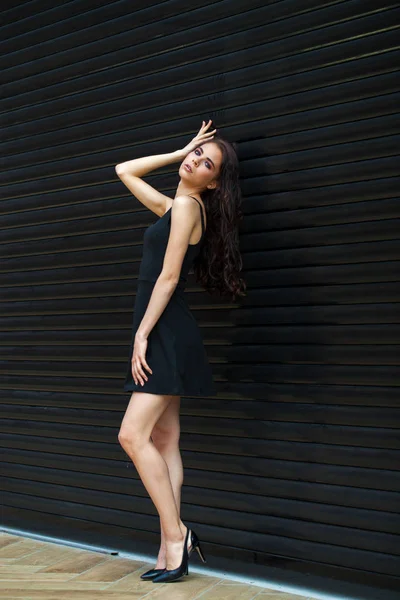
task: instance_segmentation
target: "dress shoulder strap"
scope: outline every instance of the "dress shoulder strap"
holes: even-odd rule
[[[202,230],[203,235],[205,231],[205,223],[204,219],[203,208],[201,204],[198,200],[198,199],[192,196],[189,196],[196,200],[200,207],[201,216]]]

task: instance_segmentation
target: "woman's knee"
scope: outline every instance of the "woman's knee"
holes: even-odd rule
[[[179,445],[180,433],[180,429],[179,424],[175,424],[171,426],[167,427],[163,427],[162,425],[156,424],[153,429],[151,435],[152,440],[156,447],[161,448],[170,447]]]
[[[118,441],[120,445],[124,448],[129,444],[131,438],[127,431],[125,429],[121,428],[120,429],[118,435]]]
[[[168,404],[169,398],[163,396],[137,392],[133,392],[118,433],[118,440],[121,446],[126,450],[132,451],[136,448],[140,450],[143,446],[150,442],[151,432],[154,425],[162,416]]]
[[[180,437],[180,422],[179,417],[180,397],[173,397],[168,407],[154,425],[151,434],[153,442],[159,449],[161,448],[178,446]]]
[[[119,431],[118,436],[118,440],[120,444],[125,450],[129,449],[131,451],[138,449],[143,445],[146,441],[140,433],[132,428],[129,428],[122,426]]]

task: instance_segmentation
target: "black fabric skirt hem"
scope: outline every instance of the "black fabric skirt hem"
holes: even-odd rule
[[[217,392],[216,388],[208,391],[202,392],[197,391],[193,392],[186,390],[172,390],[166,391],[165,389],[161,390],[157,385],[152,388],[149,386],[143,386],[134,384],[132,385],[124,385],[124,391],[129,392],[134,392],[134,391],[152,394],[161,395],[166,395],[190,397],[206,397],[215,396]]]
[[[148,380],[143,386],[134,382],[131,370],[131,360],[136,332],[145,313],[154,287],[156,282],[139,279],[134,309],[131,340],[125,380],[123,388],[126,392],[136,391],[164,395],[190,396],[207,397],[216,395],[216,389],[200,329],[195,318],[188,305],[183,288],[177,287],[160,317],[150,333],[147,346],[146,359],[153,373],[149,373],[145,370]]]

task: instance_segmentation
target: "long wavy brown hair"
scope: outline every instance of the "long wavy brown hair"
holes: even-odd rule
[[[206,234],[203,238],[200,251],[193,263],[193,270],[197,281],[211,294],[217,292],[222,296],[230,296],[233,301],[238,296],[245,296],[246,284],[244,280],[240,275],[243,265],[239,245],[238,223],[243,219],[243,213],[241,209],[242,197],[239,179],[239,164],[237,152],[237,145],[228,141],[217,133],[210,142],[215,143],[220,149],[222,153],[222,162],[217,187],[200,193],[206,210],[207,220]]]

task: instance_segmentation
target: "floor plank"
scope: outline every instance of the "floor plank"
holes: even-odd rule
[[[272,589],[191,571],[189,565],[189,575],[176,582],[160,584],[140,579],[140,575],[155,565],[140,561],[79,548],[73,548],[56,543],[32,539],[0,532],[0,600],[141,600],[145,598],[149,600],[309,600],[306,596],[284,593]]]

